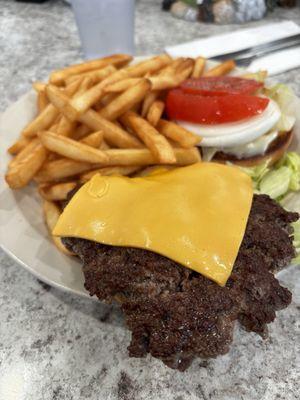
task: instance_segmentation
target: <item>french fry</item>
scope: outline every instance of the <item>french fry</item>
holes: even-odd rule
[[[123,54],[118,54],[110,56],[104,58],[93,60],[78,64],[72,65],[63,69],[56,71],[52,72],[50,76],[50,83],[57,85],[61,85],[68,77],[79,74],[98,69],[103,68],[109,65],[119,66],[124,66],[132,60],[131,56]]]
[[[46,91],[42,91],[37,94],[37,107],[39,112],[41,112],[46,108],[49,103],[47,96],[45,92]]]
[[[227,74],[231,71],[236,67],[236,62],[235,64],[234,60],[228,60],[216,66],[205,72],[204,72],[203,76],[208,77],[213,77],[222,76]]]
[[[104,89],[104,92],[107,93],[117,93],[122,92],[126,90],[131,87],[140,82],[141,78],[127,78],[122,80],[121,80],[112,84],[107,85]]]
[[[26,186],[31,180],[42,166],[47,156],[47,150],[39,143],[37,143],[33,150],[18,162],[9,167],[7,173],[5,177],[7,184],[13,189],[19,189]]]
[[[14,158],[10,160],[9,165],[9,167],[11,167],[27,157],[34,149],[39,142],[39,139],[37,138],[33,138],[35,139],[27,139],[29,140],[28,143],[24,146],[22,150],[18,152],[18,153]]]
[[[151,175],[155,175],[162,172],[166,172],[173,169],[178,168],[178,166],[168,165],[151,165],[153,166],[146,167],[134,174],[134,177],[143,177]]]
[[[144,119],[137,114],[133,112],[127,112],[122,116],[121,120],[123,124],[127,126],[134,131],[139,138],[144,142],[156,159],[158,161],[161,163],[171,164],[176,162],[176,158],[173,149],[164,136],[163,136],[152,126]]]
[[[31,137],[36,136],[37,132],[48,129],[52,125],[59,114],[59,110],[51,104],[48,104],[46,108],[31,122],[27,125],[23,131],[23,135],[26,137]],[[75,82],[64,90],[67,96],[71,96],[75,93],[79,86],[80,82]],[[47,86],[46,91],[47,93]]]
[[[157,164],[157,160],[148,149],[111,149],[104,151],[109,157],[108,162],[101,164],[95,164],[85,163],[64,158],[48,162],[44,165],[35,177],[35,180],[40,183],[45,182],[53,182],[68,178],[99,168],[107,166],[144,166]],[[176,158],[176,165],[181,166],[193,164],[201,161],[200,153],[197,148],[191,148],[187,149],[179,148],[175,148],[174,151]]]
[[[76,80],[76,79],[81,78],[89,77],[91,80],[93,84],[98,84],[96,83],[100,82],[113,73],[118,70],[112,65],[109,65],[105,67],[100,69],[94,70],[84,73],[70,76],[71,77],[66,78],[65,82],[67,86],[68,85]]]
[[[30,140],[31,139],[26,138],[21,136],[15,143],[8,148],[8,153],[12,155],[16,155],[19,153],[29,144]]]
[[[161,92],[156,91],[152,91],[148,93],[147,93],[143,101],[141,115],[142,117],[146,117],[147,113],[148,113],[151,106],[154,102],[159,97],[160,93]]]
[[[59,112],[52,104],[48,104],[48,106],[30,123],[26,126],[22,134],[26,137],[32,137],[36,135],[38,131],[49,128],[52,125],[59,113]]]
[[[93,131],[103,130],[104,138],[109,144],[114,145],[118,147],[125,148],[137,148],[142,147],[141,143],[134,137],[124,130],[120,128],[113,123],[103,118],[94,110],[90,109],[79,117],[79,121],[90,128]],[[69,100],[67,96],[60,90],[56,87],[52,85],[47,85],[46,91],[49,99],[53,105],[61,111],[64,115],[68,117],[68,109],[69,108],[65,107]]]
[[[103,140],[103,132],[101,131],[97,131],[99,132],[95,132],[88,135],[79,141],[82,143],[95,148],[100,148],[100,146]]]
[[[173,74],[175,73],[177,68],[178,68],[180,64],[185,61],[185,59],[181,57],[174,60],[168,65],[160,70],[159,72],[158,70],[158,75],[162,76],[163,75],[168,75]]]
[[[104,152],[109,156],[109,165],[126,165],[130,166],[134,165],[139,166],[145,166],[150,165],[157,164],[157,160],[153,155],[148,149],[109,149]],[[196,163],[201,161],[200,153],[197,148],[191,148],[187,149],[179,148],[173,148],[176,158],[176,165],[188,165]]]
[[[73,136],[73,133],[76,127],[77,123],[76,121],[70,121],[67,117],[63,116],[61,116],[61,118],[57,125],[57,128],[55,129],[51,128],[50,130],[55,132],[60,135],[68,137]]]
[[[68,102],[65,106],[68,113],[68,119],[74,120],[77,118],[91,107],[97,103],[101,98],[105,96],[104,88],[108,85],[123,79],[127,77],[127,73],[123,70],[119,70],[114,73],[110,75],[105,79],[89,89],[89,90],[85,91]]]
[[[196,58],[192,74],[192,78],[198,78],[203,74],[205,67],[206,59],[203,57],[199,57],[197,58]]]
[[[84,172],[97,168],[97,164],[95,167],[93,164],[81,162],[65,158],[61,158],[63,159],[59,159],[45,163],[41,169],[35,177],[35,181],[39,183],[48,182],[56,182],[71,177],[73,177]]]
[[[106,106],[99,112],[100,116],[109,120],[113,120],[116,119],[142,100],[151,87],[151,83],[146,79],[142,79],[139,83],[131,87],[121,94],[114,100]]]
[[[189,131],[177,124],[173,122],[161,119],[160,120],[156,127],[161,134],[172,140],[177,143],[184,148],[189,148],[195,146],[201,142],[201,138],[195,135]]]
[[[178,74],[182,73],[184,71],[188,70],[192,71],[190,73],[194,70],[193,69],[195,63],[194,59],[190,58],[185,58],[187,59],[183,59],[181,63],[179,63],[175,69],[175,73]]]
[[[151,90],[157,91],[162,90],[173,88],[179,85],[180,81],[180,76],[172,75],[162,75],[160,76],[156,76],[150,77],[148,78],[151,83]]]
[[[107,167],[95,169],[81,175],[80,174],[79,181],[83,183],[89,181],[94,175],[99,174],[103,176],[111,176],[116,175],[127,176],[132,174],[140,170],[140,166],[116,166],[112,167]]]
[[[147,114],[147,119],[150,124],[155,127],[159,121],[163,113],[165,105],[164,102],[157,100],[156,100],[151,105]]]
[[[139,148],[143,147],[142,143],[138,139],[121,128],[113,122],[101,117],[98,113],[93,110],[90,110],[84,114],[80,117],[80,121],[84,124],[88,126],[93,130],[102,130],[104,134],[104,138],[108,144],[122,148]]]
[[[106,140],[102,140],[102,141],[99,148],[102,150],[106,150],[110,148],[110,146],[104,141]]]
[[[66,183],[62,183],[51,185],[53,184],[47,185],[40,185],[38,189],[39,193],[43,199],[50,201],[62,201],[67,199],[68,193],[74,189],[77,185],[77,183],[75,182],[64,182]]]
[[[111,93],[107,94],[103,97],[101,99],[99,103],[99,104],[96,105],[95,108],[96,111],[100,111],[103,107],[104,106],[105,106],[112,102],[119,94],[117,93]]]
[[[43,131],[39,133],[39,137],[42,143],[47,149],[56,153],[62,156],[75,160],[84,162],[95,163],[101,163],[107,161],[108,159],[107,155],[100,149],[96,149],[90,146],[65,137],[49,131]]]
[[[37,81],[32,84],[33,89],[37,92],[36,93],[44,92],[45,91],[46,83],[38,81]]]
[[[52,235],[52,232],[60,216],[61,212],[59,208],[55,203],[50,201],[44,200],[43,203],[43,210],[46,223],[47,226],[52,239],[56,247],[62,252],[67,255],[75,255],[69,251],[63,244],[60,237],[56,237]]]
[[[148,73],[152,73],[156,72],[164,67],[168,65],[172,62],[172,58],[166,54],[164,54],[148,59],[137,64],[127,67],[125,69],[129,77],[140,77],[145,75]]]
[[[83,138],[89,134],[90,132],[91,134],[91,129],[87,126],[83,124],[80,124],[80,125],[76,127],[72,135],[72,138],[75,140],[79,140]]]

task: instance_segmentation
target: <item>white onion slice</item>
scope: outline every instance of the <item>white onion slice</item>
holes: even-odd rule
[[[271,99],[266,109],[260,114],[247,120],[240,122],[212,125],[207,125],[190,123],[183,121],[176,121],[182,126],[188,130],[203,138],[201,142],[201,146],[206,147],[230,147],[248,143],[263,135],[272,129],[279,120],[281,116],[281,112],[277,104]]]

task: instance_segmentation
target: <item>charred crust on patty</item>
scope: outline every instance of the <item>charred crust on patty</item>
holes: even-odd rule
[[[293,244],[292,229],[290,224],[298,219],[298,214],[285,211],[282,207],[265,195],[255,195],[243,241],[231,275],[225,287],[220,286],[196,272],[190,270],[167,258],[147,250],[123,247],[113,247],[78,238],[63,238],[65,245],[80,257],[82,262],[86,288],[91,295],[95,295],[102,301],[110,302],[117,299],[125,315],[126,323],[132,334],[131,342],[128,348],[130,357],[144,357],[148,353],[160,359],[169,367],[183,371],[188,368],[194,357],[211,358],[228,352],[233,339],[234,328],[237,319],[246,330],[265,335],[267,330],[267,324],[273,321],[277,311],[287,307],[291,301],[291,294],[288,289],[282,287],[273,273],[287,266],[295,255]]]

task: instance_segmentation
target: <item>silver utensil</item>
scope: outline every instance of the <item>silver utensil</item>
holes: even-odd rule
[[[264,44],[256,46],[242,50],[229,53],[213,57],[213,59],[221,61],[232,59],[236,61],[237,65],[246,67],[250,65],[253,61],[266,55],[278,51],[296,47],[300,46],[300,34],[299,34]]]

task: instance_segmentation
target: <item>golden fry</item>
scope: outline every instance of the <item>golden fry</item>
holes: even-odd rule
[[[71,83],[75,80],[79,78],[81,78],[81,79],[86,77],[90,78],[93,84],[96,84],[103,80],[108,76],[109,76],[117,70],[113,65],[109,65],[105,67],[100,69],[94,70],[80,74],[70,76],[65,80],[66,84],[67,85]]]
[[[104,92],[107,93],[117,93],[122,92],[126,90],[131,87],[140,82],[141,78],[127,78],[122,80],[121,80],[112,84],[107,85],[104,89]]]
[[[20,137],[15,143],[8,148],[8,153],[12,155],[16,155],[22,151],[30,142],[30,139],[24,137]]]
[[[28,143],[24,146],[22,150],[9,162],[9,167],[11,167],[27,157],[34,149],[39,142],[39,139],[37,138],[33,138],[35,139],[29,139]]]
[[[121,128],[113,122],[101,117],[98,113],[93,110],[89,110],[84,114],[80,117],[80,121],[94,130],[102,130],[104,134],[104,138],[110,145],[115,146],[122,148],[139,148],[144,147],[138,139]]]
[[[189,148],[195,146],[201,142],[201,138],[192,133],[179,125],[173,122],[161,119],[158,123],[157,126],[158,131],[163,135],[177,143],[184,148]]]
[[[49,201],[62,201],[67,199],[68,193],[74,189],[77,185],[77,183],[75,182],[64,182],[66,183],[62,183],[51,185],[40,185],[38,191],[42,198]]]
[[[137,64],[130,66],[126,68],[125,69],[129,77],[140,77],[145,75],[148,73],[152,73],[156,72],[164,67],[168,65],[172,62],[172,58],[166,54],[164,54],[148,59]]]
[[[124,66],[132,60],[131,56],[123,54],[118,54],[110,56],[99,59],[93,60],[78,64],[72,65],[63,69],[56,71],[52,72],[50,76],[50,83],[57,85],[61,85],[69,76],[75,75],[102,68],[106,67],[107,65]]]
[[[41,112],[46,108],[49,103],[47,96],[45,92],[46,91],[42,91],[37,94],[37,107],[39,112]]]
[[[97,131],[99,132],[95,132],[88,135],[87,136],[80,140],[80,142],[92,147],[96,148],[100,148],[101,144],[103,141],[103,132],[101,131]]]
[[[123,124],[127,126],[134,131],[139,138],[144,142],[156,159],[161,163],[171,164],[176,162],[176,158],[173,150],[171,146],[165,138],[152,126],[144,119],[137,114],[133,112],[128,112],[122,116],[121,120]]]
[[[120,70],[110,75],[105,79],[89,89],[89,90],[85,91],[68,102],[65,107],[67,108],[70,120],[74,120],[77,118],[91,107],[97,103],[101,98],[105,96],[104,88],[108,85],[123,79],[127,77],[127,73],[123,70]]]
[[[154,165],[144,168],[135,174],[133,175],[136,177],[143,177],[151,175],[155,175],[164,172],[166,172],[173,169],[178,168],[178,166],[170,165]]]
[[[79,140],[83,138],[88,134],[91,133],[91,129],[87,126],[83,124],[81,124],[76,128],[72,134],[72,138],[75,140]]]
[[[121,94],[114,100],[102,109],[99,113],[102,117],[107,119],[112,120],[116,119],[130,109],[144,98],[146,94],[150,90],[151,86],[150,82],[146,79],[142,79],[141,81],[132,87],[131,87]]]
[[[133,166],[131,165],[144,166],[157,164],[157,160],[153,155],[148,149],[110,149],[104,152],[109,156],[109,165],[124,165]],[[176,158],[176,165],[189,165],[201,161],[199,150],[195,148],[184,149],[180,148],[173,148]]]
[[[32,84],[33,89],[38,93],[43,92],[45,91],[46,83],[37,81]]]
[[[208,77],[213,77],[222,76],[227,74],[231,71],[236,67],[234,60],[229,60],[217,65],[218,66],[212,68],[204,73],[203,76]]]
[[[107,94],[103,97],[101,99],[99,103],[99,104],[96,105],[95,109],[96,111],[100,111],[103,107],[104,106],[108,105],[111,102],[120,94],[117,93],[111,93]]]
[[[186,60],[183,58],[178,58],[174,60],[170,63],[170,64],[163,68],[159,71],[158,70],[158,75],[160,76],[167,75],[171,75],[175,73],[180,64]]]
[[[41,130],[47,129],[52,125],[59,113],[59,112],[52,104],[48,104],[46,108],[30,123],[27,125],[23,131],[23,135],[26,137],[32,137],[34,136]]]
[[[147,114],[147,119],[150,124],[155,127],[159,121],[163,113],[165,105],[164,102],[157,100],[158,101],[154,101],[152,105],[151,105]]]
[[[70,121],[67,117],[63,116],[62,115],[60,120],[61,121],[59,121],[56,129],[51,128],[50,130],[55,132],[60,135],[68,137],[73,136],[74,131],[76,127],[77,122],[75,121]]]
[[[66,178],[73,177],[84,172],[97,168],[97,166],[93,166],[93,164],[81,162],[65,158],[59,159],[45,163],[41,169],[36,176],[35,180],[40,183],[45,182],[52,182],[59,181]]]
[[[35,175],[42,166],[47,156],[47,150],[38,142],[30,153],[18,162],[9,167],[7,173],[5,177],[7,184],[13,189],[18,189],[23,187],[27,185]]]
[[[59,110],[51,104],[48,104],[46,108],[31,122],[27,125],[23,131],[24,137],[31,137],[35,136],[39,131],[46,130],[54,123],[59,114]],[[81,82],[76,82],[64,89],[64,93],[58,89],[62,94],[66,94],[67,96],[71,96],[75,93],[79,86]],[[48,98],[47,88],[46,86],[46,92]]]
[[[102,150],[106,150],[110,148],[110,146],[104,141],[106,140],[102,140],[102,141],[99,148]]]
[[[61,212],[57,205],[54,203],[50,201],[44,200],[43,203],[43,210],[46,223],[47,226],[50,234],[51,234],[52,239],[57,248],[62,252],[67,255],[74,255],[70,251],[66,249],[61,240],[61,238],[53,236],[52,232],[58,220],[61,213]]]
[[[100,149],[96,149],[90,146],[65,137],[49,131],[43,131],[38,134],[43,145],[49,150],[68,158],[79,161],[93,163],[101,163],[107,161],[108,159],[107,155],[102,151]]]
[[[147,94],[146,95],[143,101],[142,109],[141,114],[142,117],[146,117],[147,114],[151,106],[154,102],[159,97],[160,93],[161,92],[152,91]]]
[[[141,169],[140,168],[139,166],[114,166],[112,167],[107,167],[95,169],[86,173],[82,174],[79,179],[80,182],[86,182],[90,180],[94,175],[99,174],[103,176],[111,176],[116,175],[127,176],[132,174]]]
[[[203,73],[205,68],[206,60],[204,57],[198,57],[197,59],[196,57],[194,68],[192,74],[192,78],[199,78]]]
[[[131,148],[135,148],[142,147],[141,143],[134,137],[124,130],[120,128],[113,123],[103,118],[94,110],[90,109],[82,115],[80,116],[79,121],[90,128],[93,131],[103,130],[105,140],[110,144],[119,147]],[[46,89],[48,97],[51,102],[56,107],[66,116],[69,117],[67,107],[65,107],[68,102],[68,98],[63,92],[56,87],[52,85],[48,85]]]

